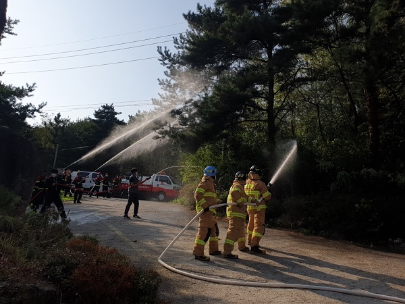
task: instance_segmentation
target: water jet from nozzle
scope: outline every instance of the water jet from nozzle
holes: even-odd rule
[[[295,140],[293,141],[293,145],[289,153],[274,175],[270,181],[271,184],[273,184],[280,174],[290,160],[295,156],[297,149],[297,144]]]
[[[96,148],[86,154],[79,159],[69,165],[68,167],[72,166],[72,165],[91,157],[107,148],[111,146],[118,141],[122,141],[135,133],[140,131],[152,123],[162,119],[175,107],[173,106],[156,117],[152,117],[151,119],[146,120],[140,124],[133,124],[126,127],[121,131],[121,134],[115,137],[113,136],[109,136],[104,143],[100,145]]]

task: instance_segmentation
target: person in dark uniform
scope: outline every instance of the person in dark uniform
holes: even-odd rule
[[[142,181],[139,181],[137,177],[138,176],[137,169],[133,168],[132,170],[131,168],[131,174],[132,174],[129,179],[128,194],[128,200],[124,213],[124,219],[131,219],[128,215],[129,210],[133,202],[134,206],[134,213],[133,217],[139,219],[138,212],[139,207],[138,192],[138,186],[144,182],[150,179],[150,177],[149,177]]]
[[[77,204],[81,203],[81,200],[83,192],[83,183],[85,182],[85,178],[81,176],[81,172],[78,172],[76,177],[73,181],[72,183],[73,183],[75,189],[74,192],[74,204],[79,203]]]
[[[72,180],[71,171],[72,170],[68,169],[65,171],[64,180],[65,182],[64,197],[68,197],[66,196],[69,195],[69,197],[72,197],[71,188]]]
[[[36,180],[31,198],[30,202],[30,206],[32,210],[36,212],[39,208],[39,206],[43,204],[46,193],[45,182],[45,176],[41,175],[39,175]]]
[[[109,180],[108,173],[105,173],[104,177],[102,179],[103,192],[103,196],[104,198],[107,197],[108,199],[109,195]]]
[[[95,184],[94,185],[92,189],[89,194],[89,197],[91,197],[95,192],[97,199],[99,195],[100,186],[102,181],[101,173],[99,172],[97,176],[93,180]]]
[[[64,207],[62,201],[60,197],[60,188],[64,181],[59,177],[58,176],[58,170],[56,169],[52,169],[51,172],[51,176],[46,179],[45,182],[45,186],[47,189],[47,193],[45,198],[45,202],[40,211],[40,213],[44,213],[50,206],[53,202],[54,203],[58,210],[62,218],[66,218],[67,216],[65,212]]]
[[[112,196],[114,197],[118,197],[119,195],[120,187],[119,183],[120,185],[120,179],[119,175],[116,175],[113,180],[113,187]]]

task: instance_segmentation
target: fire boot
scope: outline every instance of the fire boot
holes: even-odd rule
[[[196,261],[197,260],[204,261],[210,261],[210,258],[206,256],[202,255],[204,256],[195,256]]]
[[[224,258],[233,259],[238,259],[238,255],[235,255],[231,253],[229,254],[224,254]]]
[[[252,246],[250,250],[252,251],[250,252],[262,254],[266,254],[266,251],[259,248],[259,246]]]
[[[210,252],[209,255],[221,255],[222,253],[222,252],[218,250],[216,251]]]

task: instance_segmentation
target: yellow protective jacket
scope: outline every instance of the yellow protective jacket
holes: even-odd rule
[[[203,176],[195,191],[194,197],[196,202],[196,209],[197,213],[204,209],[208,207],[219,203],[220,201],[217,197],[216,191],[215,188],[215,182],[213,178],[209,176]],[[210,212],[211,210],[214,214],[216,213],[215,209],[211,209]]]
[[[249,173],[248,176],[245,187],[244,188],[247,195],[259,201],[261,197],[262,198],[263,198],[261,202],[256,206],[249,206],[248,205],[247,210],[256,210],[258,211],[266,209],[266,202],[270,200],[271,198],[271,194],[268,190],[264,182],[260,180],[260,176],[258,174],[254,173]]]
[[[245,181],[238,180],[234,180],[229,192],[227,199],[227,203],[235,203],[238,205],[231,205],[227,207],[227,217],[237,217],[245,219],[246,215],[247,206],[244,204],[254,202],[254,198],[247,195],[244,190]]]

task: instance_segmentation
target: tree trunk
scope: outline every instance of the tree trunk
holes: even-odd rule
[[[8,1],[6,0],[0,0],[0,42],[6,25],[7,19],[7,9]]]
[[[368,129],[369,137],[369,143],[370,163],[371,167],[378,169],[381,165],[380,144],[379,116],[378,101],[377,92],[375,84],[370,77],[366,76],[366,81],[364,93],[365,95],[365,103],[367,110]]]
[[[376,73],[373,62],[374,53],[375,51],[371,45],[372,39],[373,39],[371,29],[372,24],[371,9],[374,2],[366,0],[365,3],[365,47],[364,90],[365,105],[367,109],[367,116],[369,139],[369,144],[370,166],[373,168],[377,169],[381,166],[380,141],[379,111],[379,101],[375,76]]]
[[[275,121],[274,110],[274,86],[275,82],[274,77],[275,77],[274,72],[272,56],[272,43],[269,43],[268,52],[267,50],[268,56],[267,68],[268,74],[268,89],[267,112],[267,127],[268,139],[270,144],[272,148],[274,148],[276,133]]]

